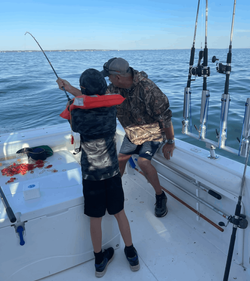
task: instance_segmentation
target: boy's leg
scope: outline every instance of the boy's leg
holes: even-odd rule
[[[92,217],[90,217],[90,230],[92,242],[94,250],[95,253],[99,253],[102,249],[102,232],[101,225],[102,217],[98,218]]]
[[[83,180],[84,207],[84,212],[90,219],[90,230],[91,238],[94,250],[95,262],[95,273],[96,277],[102,277],[106,272],[107,268],[109,264],[113,259],[114,255],[114,249],[111,247],[102,251],[102,230],[101,226],[102,218],[105,214],[106,210],[105,193],[105,181],[95,181]]]
[[[132,239],[131,235],[130,226],[126,215],[123,208],[123,210],[118,213],[114,215],[117,220],[122,237],[126,246],[131,246],[132,244]]]
[[[107,249],[102,252],[102,232],[101,225],[102,217],[98,218],[92,217],[90,217],[90,229],[92,242],[94,250],[95,260],[95,269],[96,269],[95,273],[96,277],[101,277],[106,273],[107,267],[112,260],[113,260],[114,254],[114,249],[111,247]]]
[[[140,268],[139,260],[137,252],[132,243],[132,239],[131,235],[130,226],[126,215],[123,208],[123,210],[118,213],[114,215],[116,217],[119,227],[121,234],[125,244],[125,247],[124,252],[127,259],[129,263],[130,267],[132,271],[138,271]]]

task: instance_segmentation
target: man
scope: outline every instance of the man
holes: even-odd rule
[[[156,193],[155,216],[162,217],[166,215],[168,211],[166,204],[167,198],[160,185],[156,169],[151,163],[152,158],[162,141],[167,140],[163,147],[163,151],[165,158],[169,160],[173,155],[173,151],[175,147],[174,140],[174,129],[171,121],[172,113],[169,107],[169,103],[168,99],[156,85],[150,80],[145,72],[139,72],[130,67],[128,62],[122,58],[113,58],[104,64],[102,72],[105,78],[107,75],[112,84],[108,88],[111,93],[118,93],[124,97],[125,101],[121,104],[117,106],[117,116],[126,133],[125,137],[118,156],[119,164],[121,175],[123,175],[126,164],[132,154],[139,154],[138,164],[147,179],[153,187]]]
[[[111,93],[119,93],[126,99],[121,105],[117,106],[117,116],[126,133],[118,158],[121,175],[123,175],[127,161],[134,154],[139,154],[138,163],[145,176],[153,187],[156,193],[155,214],[158,218],[166,215],[168,211],[166,204],[167,198],[160,185],[156,169],[151,163],[151,159],[158,148],[163,141],[167,140],[162,149],[165,158],[169,160],[173,155],[173,151],[175,147],[174,140],[174,129],[171,121],[172,113],[169,107],[169,103],[168,99],[156,85],[150,80],[145,72],[139,72],[130,67],[128,62],[121,58],[113,58],[104,64],[102,73],[104,77],[108,76],[112,84],[107,87]],[[63,85],[66,90],[75,96],[82,94],[78,89],[71,86],[66,80],[62,80],[61,88]]]
[[[88,69],[81,74],[80,81],[81,91],[71,86],[77,94],[77,96],[91,96],[96,98],[96,106],[86,109],[79,107],[75,108],[70,106],[70,122],[73,131],[80,133],[81,139],[81,162],[82,178],[84,201],[84,213],[90,217],[90,232],[94,250],[95,262],[95,273],[96,277],[101,277],[105,274],[108,264],[113,260],[114,250],[112,247],[102,251],[102,234],[101,221],[107,210],[109,214],[114,215],[117,220],[125,245],[124,251],[132,271],[137,271],[140,267],[138,255],[136,250],[133,246],[130,228],[128,220],[124,211],[124,196],[118,162],[116,148],[115,136],[116,130],[116,107],[105,104],[107,85],[103,75],[98,71],[94,69]],[[65,87],[65,89],[70,90],[70,84],[59,78],[57,82],[60,88]],[[98,100],[101,96],[102,104],[97,106]],[[81,102],[74,101],[75,107]],[[68,104],[66,111],[68,113]]]

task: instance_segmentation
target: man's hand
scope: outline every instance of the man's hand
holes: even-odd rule
[[[168,160],[170,160],[170,156],[171,157],[173,156],[173,152],[175,148],[175,144],[174,143],[170,144],[166,143],[165,144],[162,149],[162,153],[163,151],[164,157]]]

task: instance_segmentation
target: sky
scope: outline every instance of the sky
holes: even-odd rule
[[[190,49],[193,43],[195,23],[198,0],[128,0],[124,1],[104,0],[28,0],[0,0],[0,51],[21,50],[40,50],[31,35],[24,35],[26,31],[30,32],[37,40],[44,50],[89,49],[129,50],[156,49]],[[208,48],[228,48],[230,39],[234,0],[208,0]],[[236,4],[235,20],[233,34],[233,48],[250,48],[250,0],[238,0]],[[204,46],[205,30],[205,14],[206,0],[201,0],[196,39],[196,47]]]

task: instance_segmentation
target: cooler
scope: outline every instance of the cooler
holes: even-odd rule
[[[0,184],[9,203],[17,219],[16,223],[11,223],[6,214],[4,205],[0,199],[0,281],[33,281],[51,275],[89,260],[93,258],[93,248],[90,235],[90,231],[89,218],[84,215],[84,205],[82,193],[81,172],[80,166],[75,157],[67,150],[59,150],[46,160],[44,167],[34,169],[33,173],[29,172],[24,175],[15,175],[15,180],[8,183],[9,177],[0,175]],[[115,217],[107,215],[103,218],[102,226],[103,230],[103,248],[111,246],[115,248],[119,247],[120,241],[120,234]],[[15,159],[2,162],[1,170],[14,162]]]

